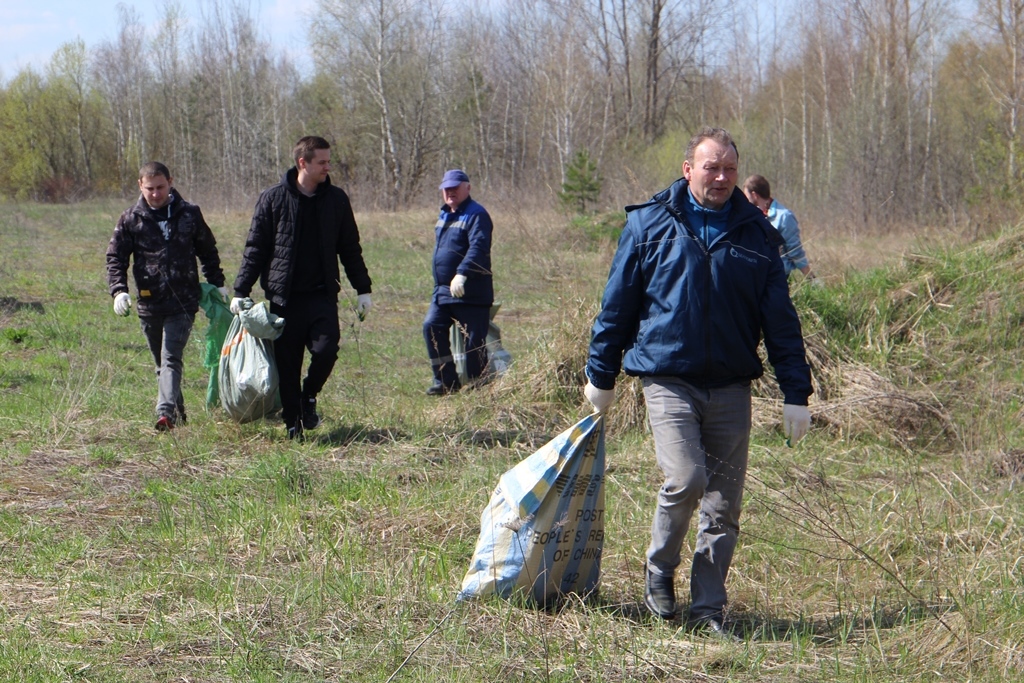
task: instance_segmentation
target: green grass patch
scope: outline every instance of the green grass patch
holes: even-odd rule
[[[187,352],[184,389],[190,424],[167,435],[153,431],[156,377],[136,318],[116,318],[104,284],[103,254],[121,204],[94,201],[73,206],[6,205],[0,220],[0,680],[37,681],[536,681],[1003,681],[1024,679],[1024,606],[1021,397],[1024,232],[1017,228],[957,251],[916,247],[883,267],[831,277],[823,288],[792,282],[815,376],[812,433],[796,448],[786,448],[778,427],[782,399],[770,378],[756,384],[755,421],[741,539],[729,579],[731,615],[746,638],[737,646],[708,641],[648,616],[642,606],[642,565],[659,478],[637,384],[624,381],[609,424],[606,534],[600,595],[550,613],[503,601],[454,603],[476,541],[480,514],[500,474],[586,413],[580,390],[588,337],[623,214],[574,219],[497,207],[494,266],[503,342],[515,360],[509,374],[487,387],[438,400],[423,394],[431,378],[420,329],[430,289],[433,211],[357,216],[374,288],[374,310],[361,322],[343,300],[341,357],[320,401],[325,423],[303,445],[287,441],[280,420],[235,425],[217,408],[206,411],[201,315]],[[230,281],[239,262],[248,215],[210,214]],[[687,578],[680,575],[678,591],[686,602]]]

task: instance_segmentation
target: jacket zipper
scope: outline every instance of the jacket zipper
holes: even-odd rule
[[[703,311],[704,318],[705,368],[704,374],[705,378],[710,377],[711,365],[711,356],[710,352],[711,344],[710,303],[711,271],[711,264],[710,247],[708,237],[707,215],[705,212],[704,217],[704,240],[702,244],[704,255],[704,285],[703,292],[704,296]]]
[[[703,317],[704,319],[705,366],[704,377],[709,377],[711,364],[711,354],[710,311],[711,261],[710,250],[707,244],[707,215],[704,216],[704,239],[690,226],[683,215],[665,202],[659,199],[654,200],[666,210],[678,222],[694,237],[701,247],[704,257]]]

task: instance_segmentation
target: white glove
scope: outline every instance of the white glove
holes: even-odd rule
[[[229,303],[231,297],[227,288],[222,286],[223,287],[218,287],[218,291],[222,299],[225,304]]]
[[[128,316],[132,304],[130,296],[127,292],[121,292],[115,296],[113,303],[113,309],[115,313],[120,316]]]
[[[603,413],[610,409],[615,402],[616,398],[614,389],[607,390],[598,388],[588,381],[584,388],[584,394],[586,398],[593,406],[597,412]]]
[[[238,315],[243,309],[242,303],[246,299],[239,297],[235,297],[230,300],[229,308],[230,312],[234,315]]]
[[[357,305],[356,309],[360,320],[365,319],[366,315],[372,307],[371,295],[368,293],[364,294],[359,294],[357,297]]]
[[[792,446],[805,436],[809,429],[811,418],[809,409],[805,406],[790,404],[784,404],[783,413],[783,427],[784,433],[787,438],[787,443]]]
[[[462,298],[465,293],[465,284],[467,280],[467,276],[460,274],[456,274],[453,278],[450,284],[450,291],[452,296],[456,298]]]

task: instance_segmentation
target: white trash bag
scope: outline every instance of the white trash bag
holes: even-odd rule
[[[221,405],[231,418],[238,422],[248,422],[261,418],[281,408],[278,390],[279,380],[274,355],[273,340],[280,336],[286,320],[270,312],[266,301],[254,305],[247,299],[238,315],[231,320],[221,351],[218,378]]]

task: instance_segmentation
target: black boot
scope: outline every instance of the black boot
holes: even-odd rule
[[[676,605],[673,576],[663,576],[653,573],[649,568],[645,567],[645,604],[653,614],[663,619],[669,620],[674,618]]]

